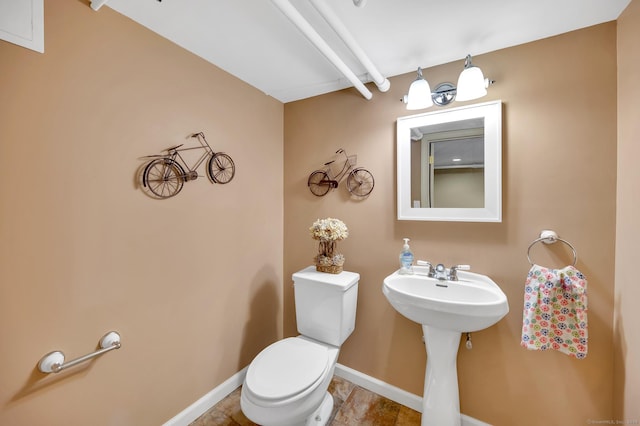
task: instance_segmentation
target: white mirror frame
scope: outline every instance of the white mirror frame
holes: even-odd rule
[[[499,100],[490,102],[431,112],[398,118],[397,123],[397,216],[399,220],[446,221],[477,222],[502,222],[502,102]],[[485,197],[484,208],[413,208],[411,202],[411,137],[410,132],[412,128],[471,119],[484,117],[484,152],[485,158],[484,183]]]

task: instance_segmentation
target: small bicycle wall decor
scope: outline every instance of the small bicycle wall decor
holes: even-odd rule
[[[374,179],[372,174],[367,170],[361,167],[355,168],[357,161],[357,155],[348,156],[343,148],[335,152],[340,157],[344,156],[344,160],[333,160],[325,163],[324,168],[315,171],[311,173],[308,179],[308,186],[311,192],[317,196],[324,196],[330,191],[328,190],[337,188],[341,180],[348,174],[346,185],[349,193],[357,197],[366,197],[372,192],[374,185]]]
[[[142,176],[143,185],[156,197],[163,199],[174,196],[179,193],[185,182],[196,180],[199,176],[196,170],[208,158],[207,174],[212,183],[225,184],[230,182],[235,174],[235,164],[228,154],[221,152],[214,152],[206,140],[203,132],[198,132],[189,136],[198,140],[200,146],[181,148],[184,144],[179,145],[166,149],[167,154],[153,155],[142,157],[151,159],[145,167]],[[190,166],[180,152],[195,150],[204,150],[201,156]]]

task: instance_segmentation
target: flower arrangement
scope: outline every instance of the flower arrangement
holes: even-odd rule
[[[347,238],[349,234],[347,226],[341,220],[333,218],[317,219],[309,229],[312,238],[319,241],[318,253],[314,258],[316,269],[321,272],[340,273],[344,264],[345,258],[342,254],[336,252],[337,241]]]
[[[309,229],[311,235],[313,239],[323,241],[335,241],[342,240],[348,237],[348,228],[341,220],[333,218],[328,218],[324,219],[317,219]]]

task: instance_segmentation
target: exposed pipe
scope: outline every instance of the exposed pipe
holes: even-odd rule
[[[292,23],[298,27],[303,33],[339,71],[341,71],[359,92],[368,100],[372,99],[372,94],[355,74],[338,56],[331,48],[304,18],[291,4],[288,0],[271,0],[282,12],[286,16],[290,19]]]
[[[350,49],[353,53],[366,69],[381,92],[385,92],[389,90],[391,82],[382,75],[353,37],[349,31],[332,9],[327,5],[325,0],[309,0],[310,2]]]

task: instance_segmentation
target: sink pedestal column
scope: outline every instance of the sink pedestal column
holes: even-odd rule
[[[461,426],[457,372],[457,353],[461,336],[459,332],[422,325],[427,353],[427,362],[423,398],[421,426]]]

